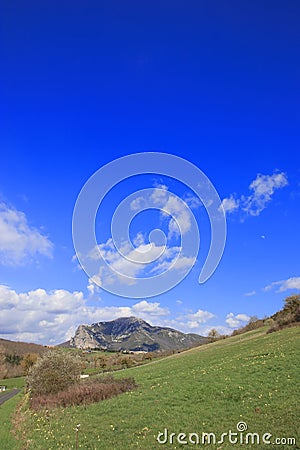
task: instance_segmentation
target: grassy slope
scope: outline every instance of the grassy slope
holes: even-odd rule
[[[15,439],[11,432],[12,426],[11,420],[15,409],[20,400],[22,394],[20,393],[0,406],[0,448],[3,449],[15,450],[20,448],[20,445]],[[0,381],[0,385],[6,385],[6,393],[15,388],[22,388],[24,385],[24,381],[25,381],[23,377],[1,380]]]
[[[153,362],[147,365],[121,371],[115,376],[133,376],[139,385],[137,390],[97,404],[52,411],[48,415],[28,413],[25,424],[28,438],[32,439],[29,449],[75,448],[75,427],[80,422],[79,441],[79,448],[88,449],[124,450],[135,448],[146,450],[161,448],[214,448],[224,449],[257,448],[261,449],[274,447],[266,445],[234,445],[229,443],[216,446],[183,445],[178,443],[161,445],[155,440],[157,433],[166,427],[171,432],[195,432],[201,435],[202,431],[215,433],[219,436],[230,429],[236,432],[236,424],[242,420],[246,422],[250,432],[264,433],[269,432],[275,437],[297,437],[299,416],[297,408],[297,392],[299,392],[299,327],[267,335],[261,329]],[[298,446],[276,445],[276,449],[298,448]]]

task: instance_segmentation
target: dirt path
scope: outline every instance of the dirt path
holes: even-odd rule
[[[13,390],[6,393],[0,396],[0,405],[4,403],[6,401],[18,394],[21,390],[22,389],[13,389]]]

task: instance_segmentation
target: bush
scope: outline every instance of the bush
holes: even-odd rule
[[[271,333],[282,329],[287,327],[296,326],[300,321],[300,295],[293,295],[286,298],[284,308],[273,315],[271,319],[273,322],[270,328],[266,333]]]
[[[266,333],[268,334],[271,333],[279,331],[288,328],[290,328],[295,327],[300,325],[296,322],[288,323],[284,324],[280,324],[276,322],[275,322],[273,326],[268,329]]]
[[[24,356],[21,364],[25,375],[28,375],[29,372],[31,367],[37,362],[38,356],[38,355],[33,353],[29,353]]]
[[[62,350],[50,350],[42,356],[30,369],[27,379],[27,387],[30,391],[33,397],[41,395],[54,394],[67,388],[71,385],[79,381],[81,366],[80,359],[72,354]]]
[[[33,409],[61,407],[80,405],[85,405],[91,403],[98,402],[115,396],[133,389],[137,386],[133,378],[114,379],[112,376],[87,380],[72,385],[63,391],[54,394],[37,396],[32,398],[30,404]]]
[[[259,319],[255,316],[254,316],[252,317],[251,317],[247,325],[233,331],[232,336],[234,336],[242,334],[260,328],[264,326],[265,322],[263,319]]]

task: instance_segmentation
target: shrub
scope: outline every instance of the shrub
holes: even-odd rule
[[[33,353],[29,353],[24,356],[21,364],[25,375],[28,375],[29,372],[31,367],[37,362],[38,356],[38,355]]]
[[[123,369],[124,368],[128,368],[133,366],[134,364],[133,359],[129,356],[124,356],[120,358],[119,361]]]
[[[216,341],[216,340],[220,339],[220,333],[214,328],[210,330],[208,334],[209,341],[212,342]]]
[[[270,328],[272,328],[275,324],[275,323],[274,319],[270,317],[271,318],[267,318],[265,321],[265,325],[266,325]]]
[[[240,328],[233,331],[232,336],[240,335],[241,334],[263,327],[265,323],[263,319],[259,319],[255,316],[252,316],[249,321],[246,325]]]
[[[81,370],[81,366],[80,359],[72,354],[62,350],[50,350],[42,356],[30,369],[27,379],[27,387],[30,391],[33,397],[48,394],[54,394],[67,388],[71,385],[79,381],[79,378]]]
[[[22,358],[22,356],[15,354],[5,354],[5,361],[13,365],[20,365]]]
[[[30,404],[33,409],[61,407],[80,405],[85,405],[91,403],[98,402],[131,390],[137,386],[133,378],[113,379],[115,378],[111,377],[104,377],[82,381],[79,383],[73,384],[66,389],[55,394],[43,395],[37,396],[32,398]]]
[[[281,324],[275,321],[274,326],[273,326],[268,329],[266,333],[268,334],[274,332],[282,330],[286,328],[290,328],[294,327],[299,326],[297,322],[288,323],[284,324]]]
[[[276,313],[271,317],[273,324],[267,332],[268,333],[274,332],[282,329],[287,327],[296,326],[300,321],[300,295],[293,295],[286,298],[284,308]]]

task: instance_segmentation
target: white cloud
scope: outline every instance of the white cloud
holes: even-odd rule
[[[93,276],[95,277],[89,278],[87,288],[88,291],[90,296],[92,297],[96,294],[100,292],[100,289],[98,283],[99,280],[98,280],[97,276]]]
[[[192,195],[186,194],[186,202],[179,197],[168,191],[167,186],[159,184],[153,188],[142,191],[134,198],[134,194],[130,197],[126,206],[137,214],[143,210],[151,209],[160,210],[159,228],[152,230],[147,234],[145,229],[130,237],[131,241],[123,239],[123,228],[121,227],[121,236],[116,244],[111,238],[104,242],[100,243],[86,255],[80,255],[82,260],[90,267],[89,273],[97,275],[97,282],[102,288],[124,287],[122,286],[132,287],[140,285],[138,279],[144,279],[159,276],[162,285],[165,281],[163,275],[170,276],[187,273],[194,264],[196,260],[198,232],[197,223],[190,209],[200,206],[200,202]],[[94,287],[89,284],[89,289],[92,295]],[[147,242],[150,236],[151,243]],[[146,229],[149,224],[145,223]]]
[[[168,187],[164,185],[156,185],[156,186],[153,190],[149,198],[145,198],[145,203],[148,204],[152,204],[152,202],[158,206],[160,206],[163,204],[165,204],[169,197]]]
[[[284,280],[274,282],[268,285],[263,288],[264,291],[269,291],[276,287],[277,287],[276,293],[284,292],[285,291],[294,289],[296,290],[300,290],[300,277],[291,277],[290,279]]]
[[[199,309],[199,310],[192,314],[188,314],[187,317],[190,319],[198,321],[200,323],[204,323],[211,319],[212,318],[216,316],[210,312]]]
[[[257,216],[264,210],[266,206],[270,201],[275,190],[282,188],[288,184],[287,177],[285,173],[281,172],[282,173],[275,173],[272,175],[266,175],[258,174],[255,180],[251,183],[249,187],[253,192],[251,195],[244,199],[243,210],[249,214],[253,216]]]
[[[191,212],[183,201],[177,197],[173,196],[169,196],[167,201],[162,207],[164,211],[172,217],[169,222],[169,237],[185,234],[190,230],[191,226]]]
[[[235,316],[237,320],[244,322],[248,322],[250,320],[250,316],[249,316],[245,314],[238,314]]]
[[[97,275],[93,277],[95,283],[100,286],[120,282],[125,285],[134,285],[138,277],[144,276],[150,278],[151,274],[158,275],[173,270],[180,273],[190,267],[195,263],[196,258],[182,255],[182,248],[178,246],[172,246],[156,245],[155,243],[145,244],[142,233],[138,233],[133,241],[136,247],[132,247],[128,242],[124,242],[121,246],[118,251],[115,247],[111,238],[105,243],[99,245],[91,251],[87,257],[99,262],[98,271]]]
[[[232,328],[231,328],[227,326],[219,325],[215,326],[211,326],[205,325],[207,326],[202,326],[198,331],[198,333],[206,337],[213,328],[215,330],[222,335],[231,335],[232,333]]]
[[[231,213],[238,209],[239,205],[239,200],[236,200],[232,194],[229,198],[225,198],[222,200],[221,207],[223,207],[224,212],[227,213]]]
[[[134,315],[139,314],[149,314],[152,316],[164,316],[169,314],[169,310],[166,308],[162,308],[158,302],[153,303],[143,300],[133,305],[132,308]]]
[[[266,207],[269,202],[270,202],[275,191],[286,186],[288,184],[287,175],[283,172],[275,172],[271,175],[258,174],[256,178],[251,183],[249,187],[251,194],[247,196],[242,195],[239,199],[235,199],[233,195],[222,200],[222,205],[226,213],[231,213],[240,209],[250,216],[258,216]]]
[[[244,294],[244,295],[248,297],[256,295],[256,291],[254,290],[249,292],[248,292]]]
[[[198,208],[201,204],[198,198],[190,194],[185,196],[184,200],[170,192],[168,190],[167,186],[163,185],[156,185],[156,187],[152,189],[151,194],[148,193],[143,196],[140,196],[131,201],[130,208],[135,211],[152,207],[160,209],[162,218],[168,221],[169,237],[178,236],[181,234],[186,234],[191,228],[191,213],[190,209]]]
[[[232,333],[232,329],[228,326],[220,325],[209,325],[208,322],[217,316],[207,311],[198,310],[197,312],[179,316],[175,319],[168,319],[161,325],[166,326],[170,326],[176,329],[186,333],[195,333],[206,337],[212,328],[216,329],[220,334],[228,335]]]
[[[227,314],[225,322],[232,328],[236,328],[240,326],[244,323],[249,321],[251,317],[245,314],[239,314],[235,315],[231,312],[232,313]]]
[[[144,207],[145,205],[145,199],[141,196],[136,198],[130,203],[130,208],[134,211],[136,211]]]
[[[199,198],[189,194],[187,195],[185,195],[183,199],[186,204],[192,209],[196,209],[203,205]],[[211,206],[209,205],[205,204],[208,206]]]
[[[198,310],[196,313],[183,314],[171,319],[170,317],[166,318],[167,319],[160,318],[158,325],[163,326],[170,327],[181,331],[185,333],[195,333],[206,337],[212,328],[216,329],[220,334],[226,335],[230,335],[232,332],[232,328],[227,325],[217,324],[216,323],[210,324],[208,323],[217,316],[207,311]],[[196,314],[196,316],[193,315]]]
[[[187,323],[187,327],[190,329],[194,329],[199,328],[199,322],[195,320],[194,321],[192,320],[193,321],[188,321]]]
[[[141,233],[139,233],[134,241],[139,245],[133,249],[127,241],[120,248],[118,252],[114,245],[112,239],[110,239],[104,244],[97,245],[97,249],[94,249],[90,255],[91,258],[100,259],[100,254],[110,267],[101,264],[99,276],[96,281],[100,282],[105,278],[106,282],[110,278],[112,284],[116,277],[125,284],[131,284],[135,282],[135,278],[143,272],[146,264],[157,260],[161,254],[164,254],[165,246],[157,246],[154,244],[145,244]],[[166,252],[164,256],[166,259]]]
[[[169,314],[169,309],[161,307],[157,301],[153,303],[143,300],[130,306],[111,306],[101,307],[89,306],[82,292],[72,292],[65,290],[46,291],[42,289],[33,290],[26,293],[18,293],[6,286],[0,285],[1,333],[1,337],[14,340],[22,340],[45,344],[57,344],[69,339],[75,332],[78,325],[85,323],[89,324],[101,321],[111,320],[121,317],[136,316],[157,324],[158,319]]]
[[[195,257],[179,256],[177,257],[176,253],[180,251],[180,247],[174,247],[166,250],[165,260],[155,266],[151,271],[151,273],[156,273],[165,272],[169,270],[175,270],[180,271],[192,266],[195,263],[196,259]],[[173,257],[173,253],[175,256]]]
[[[134,245],[137,247],[141,246],[139,245],[143,245],[145,244],[145,240],[144,236],[140,231],[135,237],[133,241]]]
[[[3,265],[21,265],[29,262],[36,258],[38,254],[52,257],[53,245],[51,241],[37,229],[29,225],[25,214],[2,202],[0,204],[0,263]]]
[[[194,313],[190,313],[183,316],[178,319],[181,321],[181,325],[190,332],[191,330],[199,332],[200,326],[216,316],[209,311],[205,311],[200,309]]]

